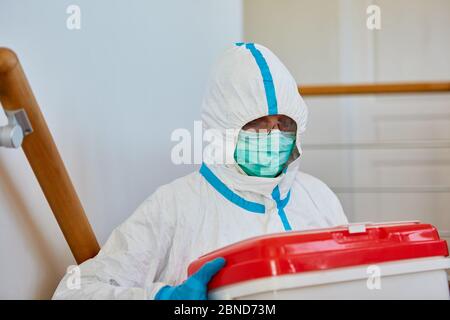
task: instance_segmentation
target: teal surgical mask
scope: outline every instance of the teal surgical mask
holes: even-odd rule
[[[273,129],[270,133],[264,132],[249,131],[241,130],[239,134],[234,156],[235,160],[245,173],[250,176],[267,177],[275,177],[280,174],[289,159],[295,145],[296,135],[292,132],[285,132]]]

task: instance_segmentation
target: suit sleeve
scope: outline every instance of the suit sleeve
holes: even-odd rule
[[[79,265],[78,272],[65,274],[54,294],[53,299],[153,299],[160,288],[167,284],[158,281],[159,276],[165,267],[172,243],[175,217],[168,212],[164,212],[160,205],[161,192],[157,191],[138,208],[135,213],[120,226],[115,229],[97,256]]]

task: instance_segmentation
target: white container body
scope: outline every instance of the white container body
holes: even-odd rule
[[[361,300],[384,299],[392,300],[397,299],[417,300],[422,299],[450,300],[448,279],[446,270],[450,268],[450,259],[442,257],[428,258],[414,259],[360,266],[349,267],[278,276],[247,281],[223,287],[210,291],[209,298],[219,300],[235,299],[240,300],[254,300],[265,299],[269,300],[286,299],[290,300],[325,299],[356,299]]]

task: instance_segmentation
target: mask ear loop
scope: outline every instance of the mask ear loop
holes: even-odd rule
[[[296,132],[295,142],[295,146],[291,154],[290,158],[287,163],[285,168],[286,170],[289,165],[289,164],[301,157],[303,155],[303,151],[301,146],[301,142],[300,135],[302,135],[298,132],[298,128]],[[296,156],[296,153],[298,153],[298,156]]]
[[[303,155],[303,151],[301,146],[301,142],[300,135],[297,131],[296,136],[295,147],[298,153],[299,153],[298,158],[299,158]]]

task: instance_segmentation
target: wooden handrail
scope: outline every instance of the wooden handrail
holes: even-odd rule
[[[407,93],[411,94],[418,93],[429,93],[450,92],[450,82],[418,82],[416,83],[387,83],[365,84],[326,85],[311,85],[299,86],[299,91],[302,96],[319,96],[342,95],[352,95],[375,94],[403,94]]]
[[[24,152],[47,200],[77,262],[80,263],[96,255],[100,248],[78,197],[43,116],[18,59],[14,52],[6,48],[0,48],[0,101],[4,109],[10,111],[25,109],[34,131],[24,139],[22,146]]]

